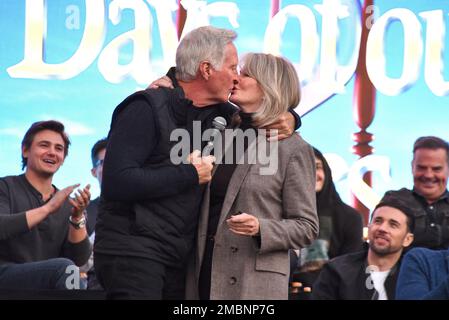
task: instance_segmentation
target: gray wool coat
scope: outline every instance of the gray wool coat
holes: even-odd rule
[[[289,263],[288,249],[299,249],[308,245],[316,238],[318,231],[318,222],[315,193],[315,162],[313,150],[299,135],[295,134],[288,138],[277,142],[277,159],[277,169],[274,174],[262,175],[260,169],[266,167],[255,157],[254,146],[259,146],[260,141],[247,148],[246,154],[251,154],[245,164],[237,165],[229,183],[222,209],[215,239],[215,244],[213,253],[210,299],[288,299]],[[200,214],[196,252],[189,265],[187,278],[186,297],[190,299],[198,299],[198,279],[206,242],[209,210],[210,185],[205,192]],[[239,211],[254,215],[258,218],[260,226],[260,245],[255,237],[232,234],[226,223],[226,219]]]

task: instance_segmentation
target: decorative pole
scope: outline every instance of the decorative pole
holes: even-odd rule
[[[178,40],[180,39],[185,23],[187,15],[187,13],[185,9],[181,4],[181,0],[178,0],[178,5],[177,18],[176,23],[177,21],[177,30]]]
[[[271,3],[271,17],[275,16],[278,12],[280,7],[280,4],[281,0],[272,0]]]
[[[368,17],[367,8],[373,5],[374,0],[365,0],[362,11],[362,26],[361,41],[358,62],[356,71],[353,101],[353,117],[360,130],[359,132],[353,134],[353,140],[357,143],[352,147],[353,153],[361,158],[373,153],[373,147],[368,144],[374,139],[372,134],[366,131],[372,122],[375,114],[375,108],[376,90],[369,78],[366,68],[366,50],[368,37],[371,26],[366,23]],[[365,226],[368,222],[369,216],[369,209],[362,204],[353,194],[352,198],[353,206],[363,215]],[[362,179],[371,187],[372,180],[371,172],[367,172]]]

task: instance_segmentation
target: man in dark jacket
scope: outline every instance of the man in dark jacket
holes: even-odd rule
[[[412,190],[404,188],[397,191],[390,191],[385,194],[382,201],[392,199],[398,199],[405,203],[413,214],[415,218],[415,228],[414,232],[415,238],[413,244],[414,247],[425,247],[431,249],[445,249],[449,248],[449,193],[447,189],[447,183],[449,176],[449,144],[445,141],[437,137],[429,136],[418,138],[414,144],[413,151],[412,171],[413,175],[414,185]]]
[[[186,260],[193,246],[202,191],[201,186],[211,180],[213,156],[201,157],[196,149],[202,148],[201,141],[195,140],[197,133],[200,139],[204,130],[210,128],[216,115],[225,117],[229,123],[235,108],[226,101],[238,78],[237,67],[238,62],[237,51],[233,43],[237,35],[233,31],[206,26],[193,30],[183,38],[176,52],[176,75],[170,74],[172,82],[176,85],[175,89],[162,88],[142,91],[130,96],[115,109],[108,138],[108,147],[104,164],[102,190],[96,228],[94,263],[98,279],[106,290],[108,299],[183,299],[184,295]],[[174,160],[179,160],[178,153],[171,154],[176,143],[171,136],[176,129],[183,129],[191,139],[189,161],[176,164]],[[195,132],[198,122],[201,128],[201,132]]]
[[[63,163],[67,155],[70,142],[66,134],[62,123],[50,120],[37,122],[32,125],[26,133],[22,142],[22,160],[25,174],[0,178],[0,289],[19,290],[79,289],[79,269],[74,265],[80,266],[86,262],[91,252],[91,247],[86,233],[84,211],[90,200],[89,186],[79,191],[74,200],[68,197],[78,185],[75,185],[59,190],[52,184],[53,177]]]
[[[344,255],[336,258],[325,265],[314,285],[311,299],[324,300],[391,300],[395,298],[395,290],[400,261],[404,248],[409,247],[413,240],[413,216],[401,202],[395,200],[380,203],[373,212],[368,232],[369,246],[361,252]]]

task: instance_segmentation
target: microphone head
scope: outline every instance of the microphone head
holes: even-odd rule
[[[214,118],[212,123],[213,127],[221,131],[225,130],[227,123],[226,119],[220,116],[218,116]]]

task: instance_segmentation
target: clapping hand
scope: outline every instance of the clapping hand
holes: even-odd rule
[[[75,192],[75,194],[74,198],[69,198],[69,202],[73,205],[72,211],[72,215],[73,217],[77,217],[81,216],[89,204],[91,195],[90,192],[90,184],[89,184],[83,189],[78,189],[76,194]]]

